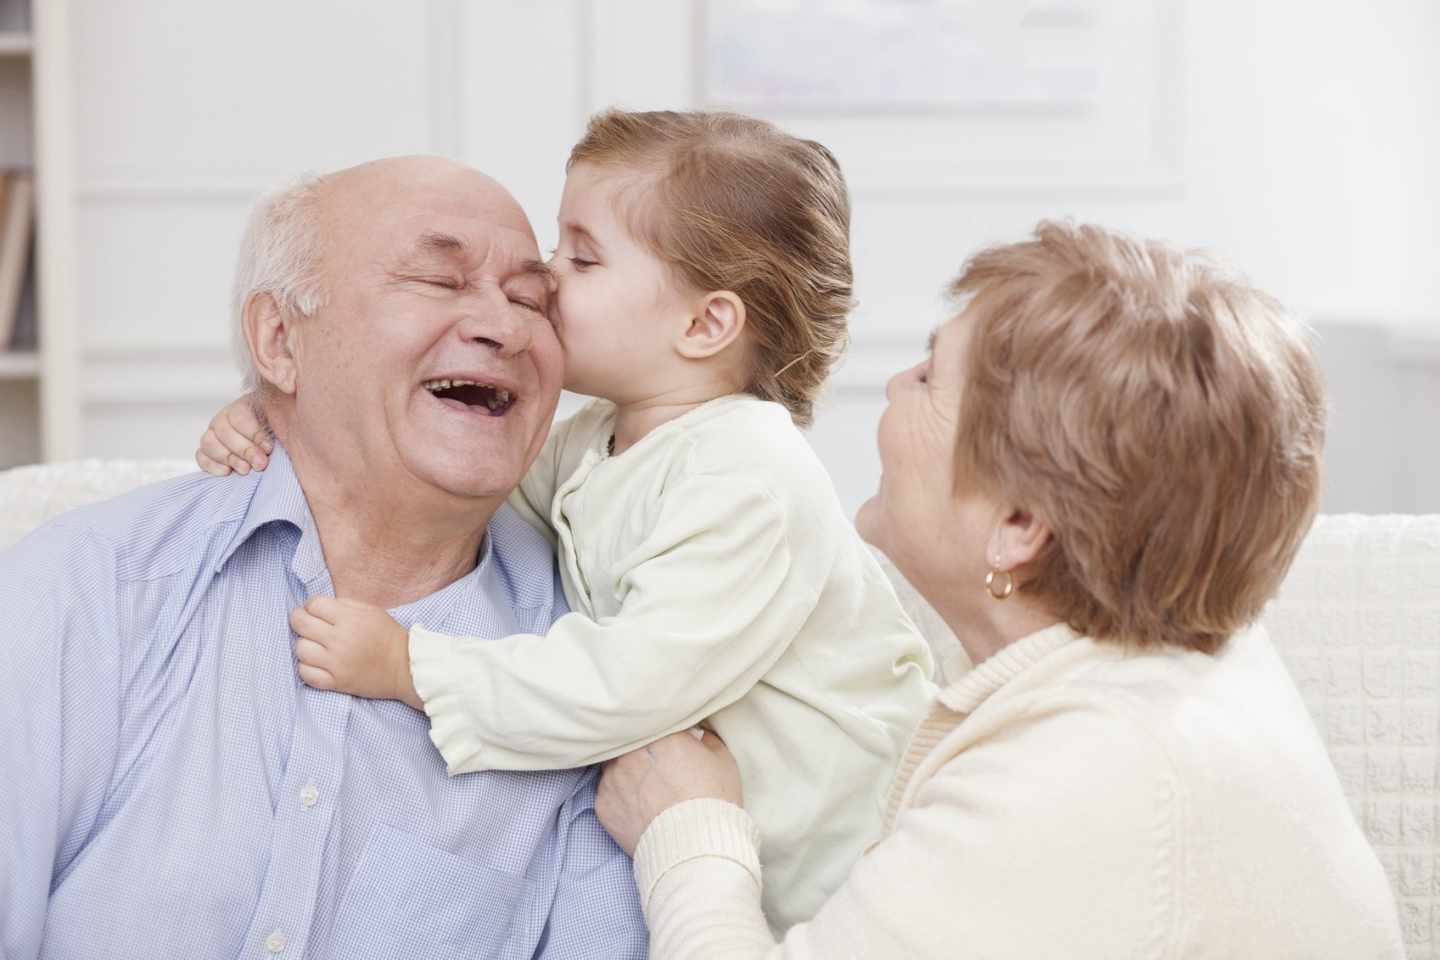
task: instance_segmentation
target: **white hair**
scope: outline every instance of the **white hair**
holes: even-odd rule
[[[307,174],[288,187],[264,196],[252,210],[240,246],[232,290],[232,320],[233,348],[244,377],[244,389],[250,393],[261,384],[243,329],[243,316],[247,304],[255,294],[270,294],[281,309],[309,318],[325,304],[325,291],[321,277],[322,244],[319,193],[324,177]]]

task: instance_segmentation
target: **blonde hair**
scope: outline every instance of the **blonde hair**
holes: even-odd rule
[[[1023,575],[1023,588],[1055,614],[1094,638],[1139,646],[1168,643],[1212,653],[1236,630],[1254,620],[1279,587],[1317,510],[1325,415],[1322,379],[1302,329],[1274,300],[1200,258],[1094,227],[1042,221],[1029,241],[986,249],[972,258],[949,289],[956,298],[972,297],[964,315],[969,337],[956,447],[956,482],[968,479],[1045,520],[1054,537]]]
[[[634,168],[643,173],[647,199],[630,219],[638,238],[685,282],[701,291],[730,290],[745,304],[751,367],[747,391],[785,406],[798,426],[809,426],[818,392],[847,344],[847,317],[853,305],[849,234],[849,198],[835,157],[819,143],[790,136],[764,121],[731,113],[609,110],[594,116],[570,155],[566,170],[583,163]]]
[[[243,374],[244,391],[249,392],[262,388],[242,327],[244,310],[252,295],[268,292],[282,309],[310,318],[325,304],[325,292],[321,276],[322,236],[319,193],[324,177],[306,174],[288,187],[264,196],[252,210],[240,244],[231,297],[233,351]]]

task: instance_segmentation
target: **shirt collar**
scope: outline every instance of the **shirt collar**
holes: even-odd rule
[[[268,524],[278,522],[290,524],[300,531],[301,537],[292,560],[291,569],[303,582],[309,583],[326,572],[318,535],[300,484],[284,446],[277,442],[264,471],[252,472],[249,503],[239,527],[216,561],[216,573],[256,531]]]
[[[272,523],[288,523],[301,533],[290,564],[291,572],[314,593],[333,594],[318,532],[293,465],[283,445],[277,442],[265,470],[251,473],[250,498],[241,523],[214,565],[217,573],[235,552],[261,528]],[[388,612],[407,628],[414,623],[441,624],[448,620],[451,607],[459,600],[473,593],[479,584],[498,579],[499,574],[492,556],[492,535],[488,530],[483,540],[474,570],[441,590]]]
[[[1000,688],[1054,652],[1081,638],[1080,634],[1064,623],[1058,623],[1014,642],[995,653],[939,693],[938,698],[946,707],[958,713],[969,714]]]

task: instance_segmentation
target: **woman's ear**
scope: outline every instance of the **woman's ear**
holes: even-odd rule
[[[298,375],[294,336],[294,319],[282,310],[271,294],[263,292],[252,295],[246,303],[242,318],[242,328],[260,379],[282,393],[293,394],[296,390]]]
[[[676,350],[687,359],[704,359],[717,355],[728,347],[740,336],[746,322],[746,309],[739,297],[730,291],[716,291],[704,295],[699,302],[688,326],[677,341]]]
[[[1033,513],[1019,508],[1012,508],[1001,519],[992,535],[987,560],[993,568],[1000,571],[1013,571],[1028,565],[1037,559],[1052,537],[1052,532],[1046,523]]]

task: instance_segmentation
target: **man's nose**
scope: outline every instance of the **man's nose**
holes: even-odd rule
[[[459,323],[459,333],[465,340],[487,346],[503,357],[518,356],[530,348],[533,332],[522,309],[513,305],[503,293],[497,293],[469,303]]]

